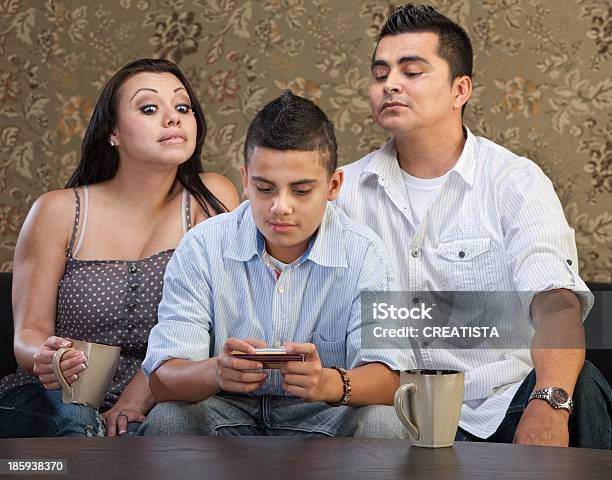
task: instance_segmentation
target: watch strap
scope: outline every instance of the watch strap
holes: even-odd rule
[[[567,410],[571,414],[573,410],[573,401],[570,395],[563,389],[559,387],[548,387],[542,389],[534,390],[529,397],[528,401],[535,399],[539,399],[547,401],[553,408],[558,409],[563,409]],[[555,390],[559,390],[566,396],[566,400],[563,402],[558,401],[553,398],[553,394]]]

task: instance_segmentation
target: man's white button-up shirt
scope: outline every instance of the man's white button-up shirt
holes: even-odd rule
[[[345,179],[337,204],[352,218],[372,228],[383,240],[391,256],[402,291],[500,291],[539,292],[560,288],[570,289],[578,295],[583,307],[583,320],[592,304],[592,296],[578,274],[578,262],[573,230],[568,225],[559,200],[550,181],[536,164],[482,137],[475,137],[467,130],[467,139],[461,155],[417,228],[412,216],[409,198],[399,165],[394,140],[390,140],[380,149],[343,168]],[[533,366],[529,349],[445,349],[427,348],[427,342],[420,342],[412,355],[416,368],[441,368],[465,371],[465,394],[460,423],[462,428],[482,438],[492,435],[501,422],[516,391]],[[523,325],[528,336],[534,331],[527,320]],[[532,297],[527,296],[526,315]]]

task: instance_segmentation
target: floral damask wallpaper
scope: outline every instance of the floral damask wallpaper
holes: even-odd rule
[[[107,0],[92,2],[59,0],[0,0],[0,271],[10,270],[16,237],[32,201],[43,192],[62,187],[76,163],[84,130],[102,84],[124,63],[145,56],[166,57],[178,63],[191,80],[204,107],[210,128],[205,149],[205,167],[226,175],[239,185],[238,165],[246,127],[257,110],[287,87],[318,102],[336,124],[342,164],[352,162],[383,143],[386,135],[372,122],[367,101],[369,65],[376,33],[388,12],[399,2],[376,0]],[[535,160],[552,179],[576,235],[583,275],[587,280],[612,281],[612,81],[611,77],[612,11],[608,0],[432,0],[433,4],[466,27],[472,38],[475,52],[475,90],[466,113],[466,123],[472,130]]]

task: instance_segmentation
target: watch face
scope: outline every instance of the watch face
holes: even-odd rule
[[[551,395],[551,399],[555,402],[561,404],[565,403],[568,399],[568,395],[564,390],[560,389],[554,389]]]

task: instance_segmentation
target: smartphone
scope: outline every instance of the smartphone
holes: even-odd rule
[[[264,369],[279,369],[284,363],[291,362],[304,362],[304,355],[302,354],[287,353],[285,348],[257,348],[255,354],[250,354],[239,351],[233,351],[232,356],[248,360],[256,361],[262,363]]]

